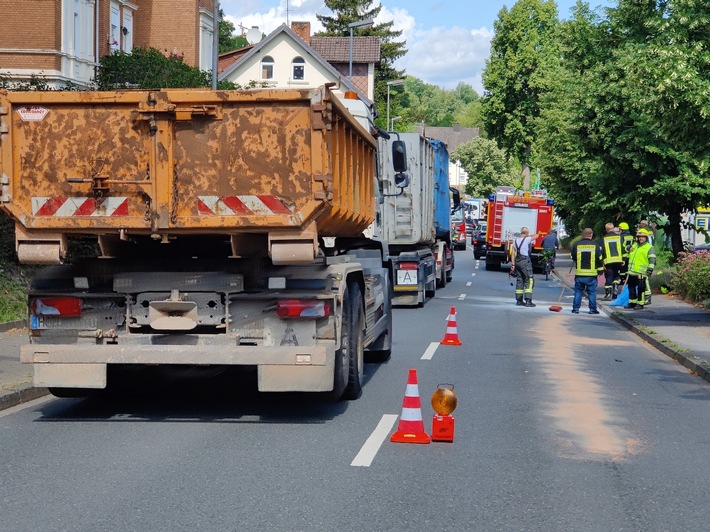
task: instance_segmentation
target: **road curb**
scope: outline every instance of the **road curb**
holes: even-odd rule
[[[647,333],[641,329],[639,325],[627,319],[617,311],[606,304],[598,301],[598,307],[608,316],[617,323],[634,333],[655,348],[667,356],[675,360],[695,374],[710,383],[710,370],[691,359],[697,357],[690,351],[682,353],[678,352],[659,340],[653,335]],[[566,281],[566,279],[555,271],[554,273],[558,278],[562,284],[574,291],[574,285]]]
[[[4,410],[33,400],[45,396],[49,394],[49,390],[46,388],[27,387],[5,393],[0,396],[0,410]]]
[[[661,352],[677,361],[685,367],[706,381],[710,382],[710,370],[694,362],[690,357],[694,357],[693,353],[689,351],[686,353],[680,353],[671,348],[664,343],[660,341],[652,335],[645,332],[636,324],[626,319],[616,311],[611,310],[606,307],[607,313],[613,320],[631,331]]]
[[[26,327],[26,320],[14,320],[16,321],[4,322],[0,323],[0,333],[9,331],[14,329]]]

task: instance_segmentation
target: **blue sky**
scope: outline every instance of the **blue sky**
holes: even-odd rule
[[[375,22],[393,21],[395,29],[402,30],[408,53],[395,66],[428,83],[452,90],[461,82],[467,83],[482,94],[481,74],[489,54],[490,40],[493,34],[493,24],[503,6],[512,7],[514,1],[498,0],[480,0],[474,3],[469,0],[373,0],[372,6],[381,4],[383,8]],[[267,35],[287,20],[287,5],[289,21],[311,21],[312,32],[322,29],[316,20],[316,14],[330,14],[322,0],[220,0],[220,4],[226,16],[238,29],[240,24],[248,29],[255,25]],[[557,0],[560,19],[568,18],[570,10],[577,0]],[[589,0],[592,6],[613,4],[615,0]]]

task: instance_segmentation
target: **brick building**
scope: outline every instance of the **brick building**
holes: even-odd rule
[[[120,50],[130,52],[134,46],[151,47],[183,56],[185,63],[208,71],[212,64],[214,0],[0,0],[0,76],[20,81],[36,75],[55,87],[71,82],[81,86],[88,86],[95,77],[95,69],[101,57]]]

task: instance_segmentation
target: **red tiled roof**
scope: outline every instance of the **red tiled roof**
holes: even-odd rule
[[[350,58],[350,37],[324,37],[312,36],[310,46],[328,61],[332,63],[343,62],[349,62]],[[380,61],[380,38],[376,36],[364,36],[362,37],[353,37],[353,63],[376,63]]]

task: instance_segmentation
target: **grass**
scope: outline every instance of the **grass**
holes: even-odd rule
[[[26,318],[27,314],[26,298],[27,288],[26,284],[22,281],[22,277],[14,276],[9,274],[5,271],[0,271],[0,322],[5,322],[18,320]]]

